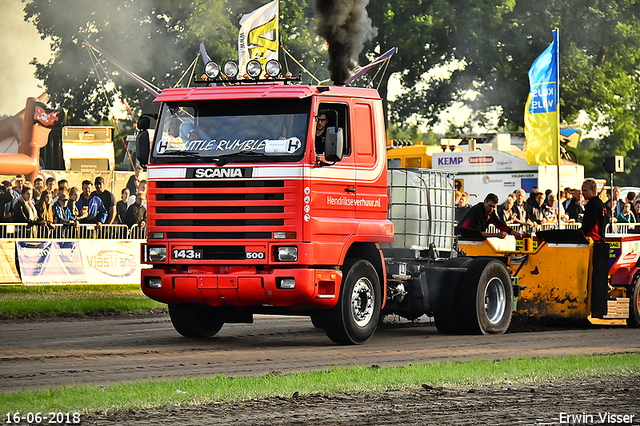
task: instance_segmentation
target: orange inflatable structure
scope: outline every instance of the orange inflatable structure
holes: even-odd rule
[[[39,172],[39,150],[47,144],[50,128],[61,125],[64,120],[64,110],[49,110],[41,103],[49,97],[44,94],[37,98],[28,98],[24,109],[16,115],[0,120],[0,145],[4,147],[3,151],[0,155],[0,174],[8,175],[15,174],[24,174],[27,180],[33,182]]]

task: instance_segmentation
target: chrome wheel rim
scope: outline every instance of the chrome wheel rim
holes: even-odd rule
[[[506,308],[506,294],[502,280],[494,276],[487,284],[485,292],[484,303],[484,308],[488,321],[492,324],[498,324],[504,316],[504,312]]]
[[[351,296],[351,309],[354,322],[360,327],[365,327],[370,323],[373,317],[374,309],[374,295],[373,286],[370,280],[365,277],[361,277],[355,284]]]

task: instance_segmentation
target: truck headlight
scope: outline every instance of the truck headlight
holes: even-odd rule
[[[167,250],[165,246],[147,246],[147,257],[149,261],[154,262],[162,262],[166,261],[167,257]]]
[[[145,277],[145,285],[147,288],[154,289],[161,289],[162,287],[162,282],[161,278],[157,277]]]
[[[276,280],[276,287],[280,289],[295,289],[295,279],[293,278],[280,278]]]
[[[298,250],[297,246],[284,246],[280,247],[276,247],[275,253],[275,257],[276,261],[287,262],[294,262],[298,260]]]

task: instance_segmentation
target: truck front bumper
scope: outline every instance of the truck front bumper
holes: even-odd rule
[[[342,276],[342,272],[331,269],[275,269],[268,271],[255,271],[248,268],[243,271],[220,274],[210,273],[184,273],[157,268],[142,270],[142,290],[149,298],[168,304],[195,303],[217,306],[230,306],[239,307],[268,305],[289,308],[293,310],[310,309],[330,309],[337,303]]]

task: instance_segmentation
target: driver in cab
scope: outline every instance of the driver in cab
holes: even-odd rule
[[[316,125],[315,150],[317,155],[324,154],[326,137],[326,129],[328,120],[327,118],[327,114],[323,112],[319,112],[319,114],[315,117]]]
[[[493,193],[489,193],[483,202],[477,204],[468,210],[467,212],[459,223],[458,228],[474,229],[480,231],[483,237],[495,237],[504,238],[508,235],[513,235],[522,238],[522,234],[508,227],[496,214],[496,209],[499,199],[497,195]],[[493,224],[501,232],[495,233],[485,232],[489,224]]]

